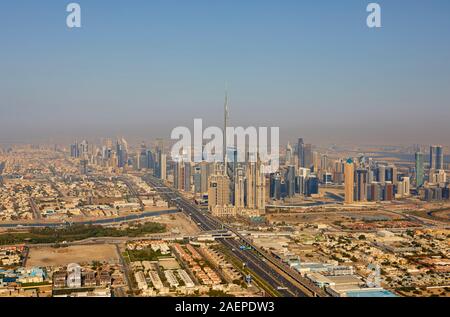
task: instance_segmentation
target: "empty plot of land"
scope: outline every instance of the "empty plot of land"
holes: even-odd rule
[[[175,214],[158,216],[150,220],[158,223],[166,225],[168,232],[185,234],[188,235],[192,234],[192,235],[196,234],[200,231],[196,224],[191,220],[183,213],[180,212]]]
[[[90,263],[94,261],[104,262],[102,261],[113,262],[118,262],[119,260],[115,245],[91,245],[87,246],[71,246],[63,248],[41,247],[31,247],[26,265],[27,267],[40,266],[63,266],[72,263]]]

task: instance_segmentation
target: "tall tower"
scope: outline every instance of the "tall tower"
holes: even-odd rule
[[[298,159],[298,167],[305,167],[304,156],[304,143],[303,138],[299,138],[298,141],[297,151]]]
[[[348,159],[345,164],[344,176],[345,188],[345,204],[352,204],[354,201],[354,164],[352,159]]]
[[[208,207],[209,211],[214,212],[214,207],[227,207],[230,203],[229,197],[230,197],[229,191],[230,189],[228,176],[224,175],[213,175],[209,177],[208,201]]]
[[[166,180],[167,178],[167,159],[166,154],[161,153],[160,158],[160,179],[162,180]]]
[[[223,141],[223,161],[226,168],[227,165],[227,135],[228,117],[228,93],[227,90],[225,94],[224,113],[224,122]],[[226,169],[225,167],[225,171],[226,173]]]
[[[303,167],[310,169],[313,162],[312,144],[305,144],[304,146],[304,150],[303,157],[304,165]]]
[[[291,165],[293,160],[292,153],[292,148],[289,142],[288,143],[286,147],[286,148],[285,165],[287,166]]]
[[[416,152],[415,155],[415,164],[416,182],[416,186],[418,187],[422,187],[424,183],[424,157],[423,153],[419,152]]]
[[[257,166],[255,162],[248,162],[246,173],[246,204],[249,209],[255,209],[256,207],[256,194]]]
[[[363,168],[359,168],[356,172],[356,200],[359,201],[367,201],[367,194],[368,174],[368,170]]]
[[[266,186],[265,175],[262,171],[262,168],[261,163],[258,158],[258,163],[256,169],[256,198],[255,196],[256,209],[261,210],[265,210],[265,206],[266,206],[265,202],[266,196]]]
[[[433,170],[439,170],[444,168],[443,164],[444,166],[443,150],[442,146],[436,146],[436,145],[430,147],[430,169]]]
[[[236,184],[235,185],[235,200],[234,204],[236,208],[245,208],[245,174],[243,169],[238,167],[235,180]]]

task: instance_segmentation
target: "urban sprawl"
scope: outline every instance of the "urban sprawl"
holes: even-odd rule
[[[403,296],[450,296],[450,211],[447,148],[442,146],[314,146],[299,139],[281,148],[280,169],[272,174],[263,174],[262,161],[235,163],[236,149],[228,148],[224,162],[213,163],[205,162],[196,163],[171,156],[163,140],[130,144],[123,138],[57,145],[0,145],[0,297],[30,297],[227,296],[263,297],[268,296],[398,297]]]

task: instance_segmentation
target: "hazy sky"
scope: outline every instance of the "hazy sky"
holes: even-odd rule
[[[168,138],[173,127],[180,125],[192,126],[193,118],[203,118],[209,126],[221,124],[224,93],[227,82],[230,95],[231,121],[233,125],[280,126],[283,140],[304,137],[308,143],[375,143],[384,144],[435,143],[450,144],[450,0],[402,0],[378,1],[382,7],[382,29],[369,29],[366,24],[368,0],[178,0],[88,0],[79,0],[82,10],[82,29],[67,29],[65,6],[72,1],[54,0],[27,1],[21,0],[1,0],[0,5],[0,142],[125,135],[142,139]]]

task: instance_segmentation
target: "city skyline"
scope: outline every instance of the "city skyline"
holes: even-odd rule
[[[289,303],[301,308],[311,298],[351,298],[450,297],[450,56],[450,2],[446,0],[299,0],[115,0],[52,0],[34,1],[14,0],[0,3],[0,298],[111,298],[116,304],[126,298],[170,312],[218,313],[284,312]],[[7,304],[17,313],[21,306]]]
[[[450,45],[444,39],[448,36],[450,3],[436,0],[432,5],[410,0],[405,7],[401,2],[379,1],[383,11],[383,27],[377,30],[369,29],[365,24],[367,2],[339,3],[324,0],[318,5],[311,2],[285,1],[282,6],[271,1],[239,3],[194,1],[189,3],[143,2],[128,8],[123,1],[106,7],[106,2],[79,1],[82,8],[83,28],[69,31],[64,25],[65,7],[56,1],[27,4],[29,12],[24,12],[19,2],[2,4],[0,16],[1,34],[4,44],[0,57],[3,70],[0,81],[5,89],[0,102],[0,143],[66,141],[76,136],[82,138],[122,135],[132,138],[158,137],[167,138],[174,127],[188,125],[196,118],[203,118],[208,124],[220,126],[222,120],[223,94],[228,82],[230,98],[230,126],[279,126],[282,144],[301,135],[315,144],[448,144],[447,137],[450,133],[446,120],[450,116],[448,84],[450,80],[449,63]]]

